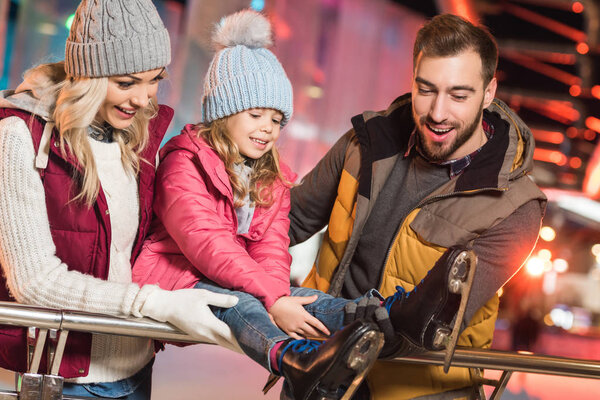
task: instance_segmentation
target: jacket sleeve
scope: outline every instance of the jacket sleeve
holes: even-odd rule
[[[473,285],[466,311],[465,321],[469,321],[478,309],[482,307],[513,275],[517,273],[535,246],[540,228],[544,210],[538,200],[531,200],[517,209],[505,219],[495,226],[489,229],[476,239],[473,244],[473,249],[478,259]]]
[[[264,269],[267,273],[283,285],[289,288],[290,284],[290,267],[292,258],[288,250],[289,244],[288,230],[290,225],[288,215],[290,208],[290,191],[286,186],[281,192],[281,194],[272,207],[276,210],[271,222],[260,240],[256,241],[248,241],[248,252],[254,260],[258,262]]]
[[[264,268],[251,257],[244,246],[237,239],[237,234],[224,222],[222,217],[215,208],[215,193],[206,186],[210,184],[206,178],[205,171],[196,164],[193,153],[185,151],[173,151],[164,158],[158,168],[154,206],[154,211],[182,252],[191,264],[205,276],[224,288],[246,292],[260,300],[268,310],[277,298],[289,294],[289,284],[285,285],[265,272]]]
[[[292,246],[305,241],[325,227],[328,223],[337,193],[337,190],[341,176],[347,147],[354,137],[354,131],[350,130],[336,142],[333,146],[312,170],[304,177],[299,185],[291,189],[291,208],[289,216],[290,222],[289,236]]]

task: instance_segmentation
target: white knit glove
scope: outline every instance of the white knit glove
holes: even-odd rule
[[[211,292],[203,289],[183,289],[172,291],[157,289],[150,292],[140,309],[140,314],[162,322],[169,322],[196,340],[220,345],[237,352],[243,353],[228,325],[214,316],[208,305],[212,305],[224,308],[230,308],[237,304],[238,298],[234,296]]]

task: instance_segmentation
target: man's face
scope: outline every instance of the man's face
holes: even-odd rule
[[[414,70],[412,90],[412,109],[419,136],[421,152],[431,161],[442,161],[461,158],[481,147],[487,141],[481,122],[483,109],[489,106],[495,95],[496,85],[495,77],[485,88],[482,75],[482,64],[480,56],[473,51],[469,50],[450,57],[430,57],[419,55]]]

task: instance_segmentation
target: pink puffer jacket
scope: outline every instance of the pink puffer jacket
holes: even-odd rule
[[[274,204],[268,208],[256,207],[248,234],[237,235],[237,218],[233,204],[233,194],[223,162],[204,140],[197,137],[193,125],[187,125],[179,135],[171,139],[160,152],[161,161],[156,176],[154,207],[155,217],[151,229],[151,233],[146,240],[133,268],[133,281],[142,284],[158,284],[161,288],[170,290],[193,287],[203,276],[226,288],[247,292],[261,301],[267,310],[279,297],[289,295],[291,257],[288,252],[289,240],[288,236],[290,200],[289,188],[280,181],[275,182],[273,190]],[[293,182],[296,176],[282,163],[281,168],[287,180]]]

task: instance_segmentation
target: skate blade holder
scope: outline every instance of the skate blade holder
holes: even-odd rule
[[[63,381],[63,377],[58,375],[60,365],[64,352],[68,331],[58,331],[54,329],[38,329],[34,327],[29,327],[27,334],[27,352],[28,372],[21,375],[21,379],[19,393],[19,400],[62,400]],[[48,370],[46,374],[39,374],[39,369],[44,348],[47,342],[47,353]]]
[[[442,328],[438,329],[435,334],[433,343],[434,347],[445,348],[446,350],[443,367],[444,373],[448,372],[460,333],[460,329],[464,316],[475,273],[477,262],[477,258],[474,252],[469,250],[464,250],[456,258],[450,270],[448,283],[450,292],[454,294],[460,294],[461,300],[452,331]]]

